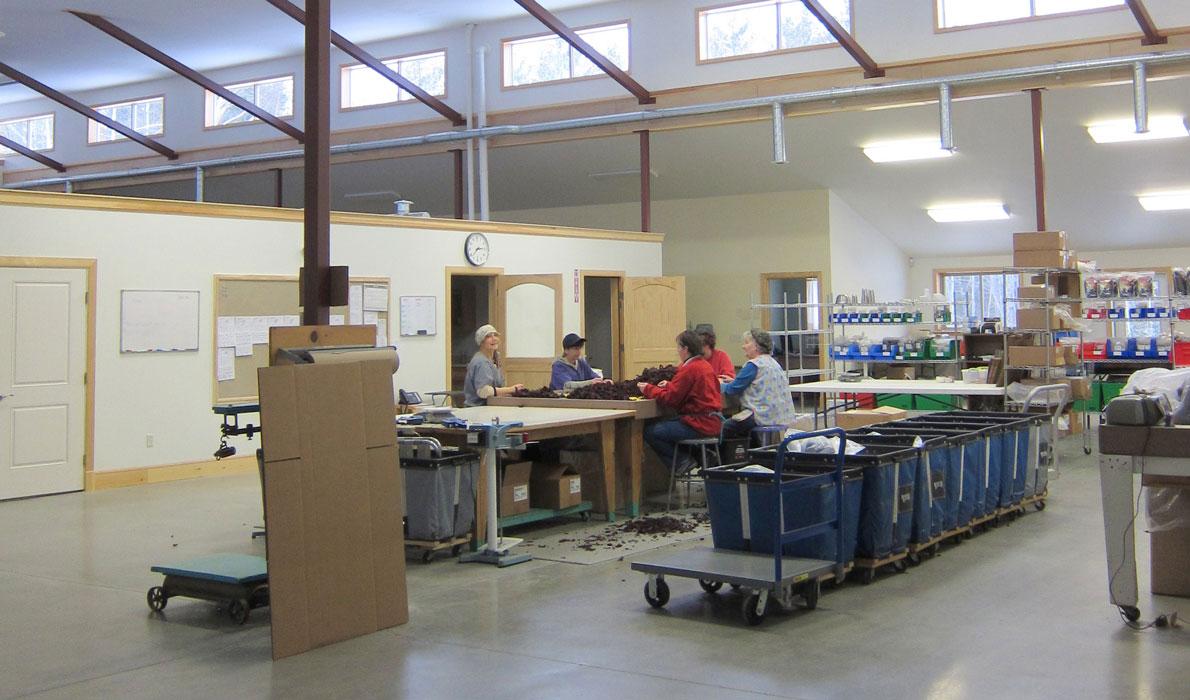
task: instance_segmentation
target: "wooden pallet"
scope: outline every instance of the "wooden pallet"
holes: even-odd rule
[[[406,547],[421,550],[423,562],[430,563],[433,559],[436,553],[445,549],[462,548],[469,544],[471,540],[469,536],[462,536],[439,541],[429,540],[405,540]]]
[[[903,571],[907,566],[906,560],[908,555],[908,549],[899,553],[893,554],[883,558],[876,559],[860,558],[856,558],[853,563],[854,568],[860,570],[860,581],[866,584],[871,583],[875,575],[875,571],[884,566],[889,565],[896,565],[900,563],[899,569]]]

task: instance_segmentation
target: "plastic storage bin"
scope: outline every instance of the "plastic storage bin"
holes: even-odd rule
[[[999,508],[1005,492],[1010,493],[1012,488],[1011,479],[1012,472],[1008,470],[1009,484],[1004,484],[1005,465],[1011,460],[1015,460],[1015,452],[1010,452],[1007,460],[1005,451],[1008,446],[1007,432],[1001,425],[975,422],[971,419],[961,421],[943,414],[930,414],[911,419],[905,422],[928,426],[933,425],[969,431],[980,438],[984,450],[983,465],[984,515],[992,514]]]
[[[979,421],[996,421],[1015,434],[1014,452],[1016,461],[1013,465],[1013,488],[1009,505],[1019,503],[1022,498],[1036,495],[1042,432],[1044,427],[1051,419],[1049,413],[981,412],[963,412],[945,413],[957,417],[969,417]],[[1045,483],[1043,476],[1043,492]]]
[[[471,531],[475,518],[476,491],[479,463],[478,454],[443,447],[441,455],[424,458],[403,457],[400,464],[404,474],[406,510],[406,536],[412,540],[439,541],[465,535]]]
[[[894,423],[879,425],[880,429],[890,433],[895,430],[920,435],[943,435],[955,442],[958,449],[959,477],[956,527],[966,526],[974,519],[983,517],[987,512],[987,476],[988,436],[986,432],[959,426],[946,426],[940,423],[925,423],[906,421],[899,421]]]
[[[926,534],[924,519],[920,517],[923,508],[929,508],[928,536],[933,537],[967,523],[971,517],[960,523],[959,516],[964,487],[970,492],[968,500],[974,499],[974,473],[965,481],[963,473],[962,436],[902,427],[893,427],[883,424],[849,433],[849,438],[862,444],[871,441],[879,441],[885,444],[911,445],[919,438],[922,442],[924,471],[919,471],[919,479],[915,483],[915,507],[914,542],[923,542]],[[920,477],[928,471],[928,480],[924,481]]]

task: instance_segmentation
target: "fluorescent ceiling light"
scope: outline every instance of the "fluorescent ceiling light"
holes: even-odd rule
[[[1190,190],[1155,192],[1138,195],[1138,199],[1142,207],[1147,211],[1159,211],[1182,210],[1190,209]]]
[[[864,154],[872,161],[876,163],[894,162],[946,158],[954,155],[954,151],[941,148],[940,140],[935,138],[909,139],[875,143],[862,147]]]
[[[928,208],[927,213],[935,222],[942,223],[1001,220],[1010,218],[1006,205],[1000,202],[974,202],[968,203],[942,205]]]
[[[1091,138],[1097,143],[1110,143],[1178,138],[1190,136],[1183,115],[1151,115],[1148,120],[1148,132],[1137,133],[1134,119],[1112,120],[1091,124],[1086,127]]]

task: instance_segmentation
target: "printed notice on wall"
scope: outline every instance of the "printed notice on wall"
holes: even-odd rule
[[[363,288],[363,311],[375,311],[379,312],[388,310],[389,291],[386,286],[365,285]]]
[[[218,347],[216,357],[216,375],[217,381],[229,381],[235,379],[235,347]]]
[[[363,299],[363,287],[360,285],[351,285],[349,288],[349,325],[362,325]]]
[[[400,322],[400,336],[431,336],[436,334],[436,296],[401,296],[399,300]]]

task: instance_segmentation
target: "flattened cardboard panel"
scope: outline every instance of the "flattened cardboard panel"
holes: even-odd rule
[[[393,446],[367,450],[371,500],[373,535],[374,589],[376,593],[376,627],[382,629],[408,622],[408,610],[403,530],[402,523],[404,498],[400,483],[400,472],[397,448]],[[395,500],[388,495],[397,493]]]
[[[302,466],[300,460],[266,461],[265,476],[266,527],[268,531],[266,542],[270,592],[270,613],[272,620],[272,643],[274,660],[311,649],[307,611],[308,594],[305,575],[305,554],[302,518]],[[261,396],[263,402],[268,394],[263,382]]]
[[[261,400],[261,423],[271,425],[268,434],[260,433],[266,461],[273,461],[297,459],[301,455],[300,447],[297,415],[296,386],[293,372],[265,367],[258,369],[258,383]],[[268,401],[263,400],[266,393],[269,397]]]
[[[360,363],[362,374],[365,423],[366,448],[392,446],[396,444],[396,432],[394,422],[395,403],[393,393],[392,365],[381,361],[369,361]]]

